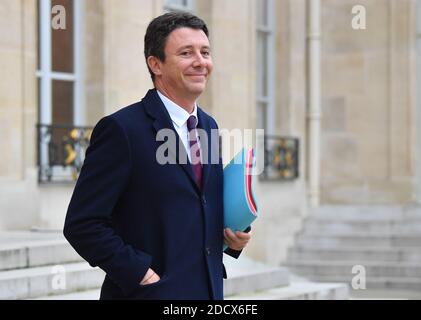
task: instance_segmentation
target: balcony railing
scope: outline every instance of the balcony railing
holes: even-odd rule
[[[88,127],[65,125],[49,125],[37,124],[37,130],[38,152],[38,179],[40,183],[53,182],[71,182],[76,181],[82,166],[86,150],[89,145],[90,136],[94,128]]]
[[[37,124],[38,144],[38,179],[40,183],[61,182],[73,182],[77,180],[84,160],[86,150],[89,145],[90,136],[94,127],[88,127],[65,125],[47,125]],[[298,138],[274,136],[265,135],[263,140],[264,152],[264,167],[263,171],[259,176],[259,180],[275,180],[282,181],[293,180],[299,178],[299,142]]]
[[[260,176],[259,174],[260,180],[293,180],[299,177],[299,138],[274,136],[264,135],[264,168],[262,173]]]

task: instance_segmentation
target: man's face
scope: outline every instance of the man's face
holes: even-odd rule
[[[165,48],[165,62],[160,63],[161,74],[158,78],[165,90],[172,95],[180,97],[198,97],[205,89],[207,81],[212,71],[212,62],[209,41],[206,35],[203,31],[189,28],[179,28],[171,32],[168,37]]]

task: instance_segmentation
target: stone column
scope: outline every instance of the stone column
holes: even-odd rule
[[[417,192],[416,199],[418,203],[421,203],[421,0],[418,0],[417,3],[417,109],[416,107],[417,113],[417,125],[416,123],[417,131],[417,168],[416,172],[417,184]]]
[[[307,115],[308,131],[308,172],[309,194],[309,202],[312,207],[316,207],[319,205],[320,165],[320,139],[321,105],[320,101],[321,93],[320,85],[321,79],[320,71],[321,67],[321,60],[320,56],[321,46],[320,35],[321,37],[320,24],[320,0],[308,0],[308,33],[307,37],[308,45],[308,98],[309,98]]]
[[[2,32],[0,39],[0,68],[2,76],[0,80],[0,147],[1,151],[0,166],[0,230],[26,229],[38,222],[37,181],[36,158],[36,129],[35,125],[37,121],[36,66],[36,1],[32,0],[24,1],[5,0],[0,2],[0,28]]]

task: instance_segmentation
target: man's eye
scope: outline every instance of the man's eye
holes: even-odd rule
[[[202,55],[207,57],[210,56],[210,52],[206,51],[205,51],[201,53],[203,54]]]
[[[180,55],[184,56],[188,56],[190,52],[186,51],[180,53],[182,54]]]

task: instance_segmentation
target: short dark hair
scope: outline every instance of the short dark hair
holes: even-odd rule
[[[144,40],[144,51],[145,59],[147,60],[149,56],[154,56],[163,62],[165,62],[165,47],[167,39],[170,33],[176,29],[185,27],[200,30],[202,30],[209,39],[209,34],[208,29],[204,21],[198,17],[188,12],[180,11],[175,11],[173,12],[169,12],[157,17],[151,21],[147,29]],[[147,66],[151,75],[152,81],[154,81],[155,77],[146,60]]]

